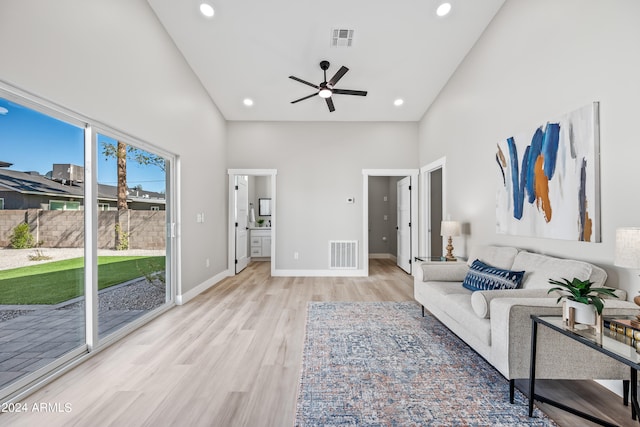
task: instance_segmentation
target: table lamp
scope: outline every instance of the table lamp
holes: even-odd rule
[[[615,252],[614,265],[621,267],[635,269],[640,269],[640,228],[634,227],[625,227],[616,229]],[[638,305],[640,305],[640,294],[634,298],[634,302]],[[638,317],[640,321],[640,314]]]
[[[457,261],[453,254],[452,236],[461,236],[461,226],[459,222],[447,220],[441,222],[441,231],[440,235],[444,237],[448,237],[447,253],[445,257],[447,261]]]

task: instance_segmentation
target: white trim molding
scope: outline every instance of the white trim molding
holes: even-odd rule
[[[420,168],[420,192],[419,196],[422,201],[420,204],[419,219],[420,230],[419,234],[420,238],[419,243],[420,253],[429,256],[431,255],[428,244],[429,238],[429,231],[431,226],[429,220],[431,211],[429,194],[430,184],[430,173],[438,169],[442,169],[442,218],[446,218],[447,207],[446,190],[446,157],[442,157]],[[443,250],[445,245],[443,242]]]
[[[216,285],[221,281],[226,278],[234,275],[233,271],[225,270],[210,278],[188,291],[184,294],[180,294],[176,295],[175,301],[176,305],[183,305],[190,301],[201,293]]]
[[[259,176],[271,176],[271,200],[272,198],[271,208],[271,275],[276,277],[276,248],[277,226],[277,206],[276,183],[277,169],[228,169],[227,173],[228,175],[228,271],[231,276],[235,275],[235,227],[234,186],[235,186],[233,177],[236,175]]]

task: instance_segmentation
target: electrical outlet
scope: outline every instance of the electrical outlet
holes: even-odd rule
[[[384,221],[387,221],[388,219],[388,215],[384,215],[383,217]]]
[[[295,251],[297,252],[294,252],[293,256],[294,260],[298,260],[299,258],[299,252]]]
[[[210,260],[208,257],[205,261],[205,265],[207,268],[210,267]]]
[[[199,212],[196,216],[196,222],[199,223],[203,222],[202,220],[202,216]]]
[[[388,197],[386,196],[384,196],[383,199],[384,202],[387,202],[388,201]]]

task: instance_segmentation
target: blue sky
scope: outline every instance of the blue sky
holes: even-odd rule
[[[37,171],[43,175],[52,170],[54,163],[84,165],[84,134],[83,129],[0,98],[0,161],[14,163],[9,169],[23,171]],[[147,191],[165,192],[165,173],[156,166],[139,165],[133,161],[127,161],[127,183],[130,188],[139,185]],[[98,183],[116,186],[116,160],[102,155],[102,141],[115,144],[115,140],[98,134]]]

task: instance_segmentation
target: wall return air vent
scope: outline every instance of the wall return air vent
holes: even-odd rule
[[[331,47],[351,47],[353,42],[353,38],[354,30],[346,29],[332,29]]]
[[[358,241],[348,241],[343,240],[339,241],[329,241],[329,269],[357,269],[358,263]]]

